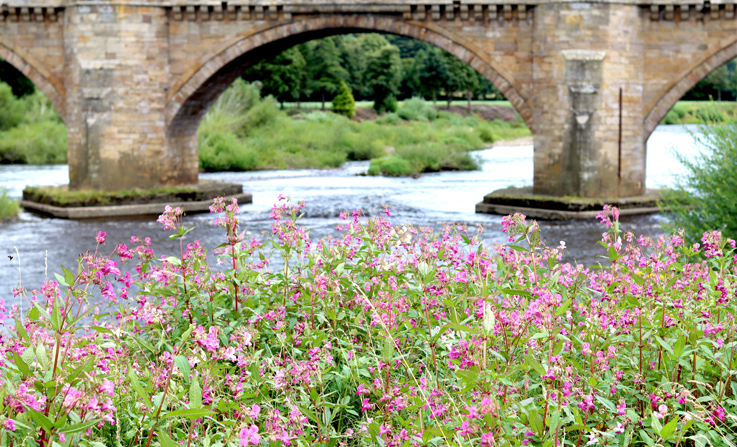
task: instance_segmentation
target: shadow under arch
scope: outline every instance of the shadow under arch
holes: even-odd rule
[[[339,34],[362,32],[380,32],[399,35],[424,41],[444,50],[468,64],[492,83],[512,104],[532,131],[533,126],[531,109],[513,76],[491,62],[487,54],[469,42],[443,29],[428,23],[402,21],[394,18],[351,16],[347,15],[327,18],[317,18],[264,26],[259,29],[238,35],[216,48],[198,61],[195,67],[175,82],[167,98],[166,111],[167,135],[172,136],[194,135],[202,118],[216,98],[248,68],[260,60],[275,55],[288,48],[307,41]]]
[[[66,99],[65,90],[61,81],[54,76],[38,61],[24,50],[8,43],[0,39],[0,57],[14,67],[29,79],[51,102],[63,121],[66,122]]]
[[[676,81],[667,87],[666,91],[662,94],[654,106],[646,114],[644,125],[644,133],[646,141],[659,123],[664,119],[666,115],[684,95],[700,81],[710,74],[710,73],[737,56],[737,36],[733,36],[713,51],[707,54],[693,65],[676,76]]]

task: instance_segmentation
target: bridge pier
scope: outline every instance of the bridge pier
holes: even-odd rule
[[[71,189],[88,188],[108,190],[143,188],[197,183],[197,149],[169,144],[166,135],[167,128],[164,113],[169,82],[168,18],[166,9],[157,6],[99,5],[81,4],[66,8],[64,18],[64,51],[67,62],[66,75],[68,145]]]
[[[495,85],[506,96],[532,130],[534,138],[534,193],[557,196],[610,197],[636,196],[645,193],[645,144],[648,136],[678,99],[701,79],[737,54],[737,0],[684,3],[676,0],[625,2],[618,0],[579,1],[463,0],[372,0],[360,1],[275,0],[267,5],[262,2],[183,0],[164,2],[149,0],[90,1],[78,0],[37,0],[31,7],[25,0],[8,0],[0,15],[0,56],[24,73],[49,97],[67,125],[71,187],[110,190],[196,183],[198,168],[196,128],[210,105],[235,77],[258,60],[305,41],[330,35],[361,32],[390,33],[423,40],[465,61]]]
[[[645,191],[645,136],[642,127],[644,46],[641,35],[630,27],[638,18],[640,7],[633,5],[619,5],[584,3],[546,3],[536,7],[536,42],[533,54],[535,99],[532,103],[535,141],[533,190],[535,194],[558,196],[603,197],[622,197],[643,195]]]

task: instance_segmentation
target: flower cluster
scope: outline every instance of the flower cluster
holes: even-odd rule
[[[734,440],[737,387],[730,378],[735,368],[735,243],[718,232],[706,233],[700,244],[686,244],[681,234],[651,239],[620,231],[617,208],[609,207],[599,217],[607,228],[602,239],[608,262],[599,268],[560,263],[566,244],[548,248],[541,240],[537,223],[520,214],[503,218],[502,225],[513,245],[482,246],[477,235],[463,228],[446,227],[439,234],[409,225],[392,226],[385,216],[367,220],[359,210],[341,215],[340,236],[314,241],[298,221],[305,205],[281,196],[272,210],[272,240],[245,242],[238,230],[238,202],[217,199],[211,209],[225,230],[225,250],[214,251],[224,262],[212,266],[198,241],[187,241],[181,210],[167,208],[158,220],[180,240],[180,255],[156,257],[147,238],[135,237],[105,255],[98,252],[106,235],[97,235],[98,250],[81,256],[76,270],[66,270],[34,291],[15,290],[27,302],[26,311],[0,309],[16,321],[0,337],[0,444],[54,446],[335,445],[365,446],[640,445],[702,445]]]

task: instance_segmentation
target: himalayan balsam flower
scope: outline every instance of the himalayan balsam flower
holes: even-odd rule
[[[250,428],[245,428],[241,429],[239,442],[242,447],[245,447],[249,445],[260,445],[260,436],[258,433],[258,427],[252,424]]]
[[[106,232],[100,231],[95,238],[98,244],[104,244],[106,239]]]

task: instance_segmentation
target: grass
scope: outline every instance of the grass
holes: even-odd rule
[[[721,123],[733,118],[737,117],[737,102],[731,102],[725,101],[721,102],[709,101],[679,101],[666,115],[660,124],[696,124]]]
[[[197,192],[197,187],[168,187],[144,190],[140,189],[107,191],[95,190],[69,190],[68,185],[60,186],[40,186],[38,187],[28,186],[24,189],[23,194],[24,199],[39,203],[51,204],[57,206],[85,206],[104,205],[108,203],[124,199],[139,198],[149,196],[188,193],[193,193]]]
[[[15,200],[9,197],[7,188],[0,188],[0,220],[4,220],[16,216],[19,212],[19,203]]]
[[[285,109],[290,108],[313,109],[321,109],[322,105],[321,101],[308,101],[300,103],[290,102],[285,102],[281,103]],[[512,107],[511,103],[506,100],[473,100],[471,105],[493,105],[505,107]],[[356,107],[367,108],[373,108],[373,101],[356,101]],[[455,100],[451,102],[451,106],[467,106],[467,100]],[[438,109],[442,109],[447,105],[447,101],[438,99],[437,104]],[[329,102],[325,103],[326,110],[330,110],[333,105]],[[407,101],[412,101],[412,99],[399,101],[397,102],[400,107]]]
[[[0,141],[0,164],[62,164],[67,162],[67,138],[66,127],[48,99],[38,90],[31,94],[19,99],[14,97],[8,85],[0,82]]]
[[[213,105],[199,129],[200,167],[206,171],[323,168],[335,168],[350,160],[374,160],[370,173],[393,175],[411,175],[442,170],[465,170],[478,169],[478,163],[469,152],[485,148],[495,141],[530,135],[529,129],[521,122],[508,123],[500,121],[487,122],[475,116],[464,117],[441,110],[437,111],[427,102],[415,99],[404,103],[396,113],[384,115],[375,121],[356,122],[330,112],[317,111],[295,118],[280,110],[278,104],[272,98],[260,99],[257,86],[238,81]]]

